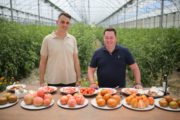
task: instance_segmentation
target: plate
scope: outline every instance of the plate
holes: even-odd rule
[[[93,88],[83,87],[79,89],[79,93],[83,94],[83,96],[88,97],[96,95],[98,92],[99,91]],[[91,94],[86,94],[81,92],[81,89],[85,89],[86,90],[90,89],[94,89],[94,92]]]
[[[111,110],[119,108],[122,106],[122,103],[120,102],[121,103],[116,106],[117,107],[112,108],[107,106],[107,105],[102,107],[98,106],[96,102],[96,99],[95,98],[91,100],[91,105],[97,108],[105,110]]]
[[[164,92],[161,88],[153,86],[149,89],[148,90],[146,94],[146,95],[151,96],[155,98],[163,97],[164,96]]]
[[[122,103],[123,105],[128,108],[133,110],[140,111],[146,111],[151,110],[156,106],[154,105],[150,105],[147,107],[143,109],[138,108],[134,108],[127,104],[124,98],[122,101]]]
[[[61,89],[60,87],[60,92],[66,94],[73,94],[77,92],[78,92],[78,88],[76,87],[62,87]]]
[[[83,96],[88,97],[90,97],[96,95],[98,92],[98,90],[94,90],[96,91],[92,94],[83,94]]]
[[[18,103],[19,100],[15,101],[17,102],[12,103],[8,103],[4,105],[0,105],[0,109],[10,107]]]
[[[121,92],[127,95],[132,95],[130,94],[136,93],[137,95],[138,91],[138,90],[134,88],[123,88],[122,87]]]
[[[102,89],[106,89],[112,93],[109,94],[116,94],[117,92],[117,90],[112,88],[99,88],[98,91],[99,93]]]
[[[25,89],[22,89],[20,90],[15,90],[15,94],[18,98],[22,98],[29,92]]]
[[[42,86],[44,87],[40,87],[39,90],[44,90],[45,93],[53,93],[57,91],[57,87],[51,86]]]
[[[67,105],[62,105],[59,100],[57,102],[58,106],[63,107],[61,108],[72,109],[77,109],[82,108],[88,105],[88,100],[86,98],[85,101],[83,105],[77,105],[74,107],[70,107]]]
[[[164,93],[162,91],[163,95],[154,95],[147,94],[145,95],[150,96],[154,98],[160,98],[164,97]]]
[[[137,89],[137,93],[140,95],[147,95],[149,90],[147,89]]]
[[[159,100],[163,98],[158,98],[156,99],[155,100],[155,107],[156,105],[159,109],[160,108],[164,110],[171,111],[180,111],[180,108],[176,109],[173,109],[169,107],[161,107],[159,104]]]
[[[50,105],[48,106],[41,106],[37,107],[33,105],[26,105],[24,101],[23,100],[20,104],[21,107],[29,110],[39,110],[43,109],[48,108],[54,104],[54,100],[52,100]]]
[[[15,85],[10,85],[5,88],[9,91],[14,91],[18,89],[25,89],[26,87],[26,85],[22,84],[13,84]]]

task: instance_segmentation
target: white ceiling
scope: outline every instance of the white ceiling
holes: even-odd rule
[[[84,21],[91,24],[94,23],[96,23],[100,21],[106,17],[111,14],[118,9],[128,1],[130,0],[49,0],[53,3],[62,9],[70,14],[77,19],[81,21]]]
[[[126,17],[126,21],[136,20],[136,10],[137,0],[39,0],[40,14],[41,17],[49,18],[55,20],[56,20],[58,15],[60,13],[58,9],[56,9],[50,5],[48,1],[50,1],[51,2],[64,11],[68,12],[72,17],[79,21],[86,22],[84,23],[91,24],[96,24],[104,20],[106,21],[105,17],[106,18],[111,15],[125,4],[130,1],[132,1],[125,9],[122,9],[117,13],[113,15],[112,20],[114,19],[115,21],[120,20],[117,22],[121,23],[124,18],[125,15]],[[161,0],[138,0],[138,19],[154,16],[156,16],[161,14]],[[19,10],[25,12],[30,13],[34,15],[38,15],[38,0],[12,0],[12,5],[13,9]],[[180,0],[164,0],[164,14],[180,11]],[[8,0],[0,0],[0,6],[10,7],[10,1]],[[14,13],[14,16],[18,16],[23,18],[27,18],[27,16],[28,15],[22,14],[18,14]],[[10,11],[5,11],[4,9],[3,14],[9,15],[11,15]],[[28,16],[30,18],[34,19],[33,18],[32,16]],[[126,14],[124,14],[124,10],[126,11]]]
[[[98,23],[114,12],[120,8],[125,4],[131,0],[49,0],[60,8],[72,15],[73,17],[79,21],[81,21],[85,22],[89,24]],[[138,0],[139,2],[139,18],[146,17],[158,15],[162,12],[160,12],[161,8],[161,0]],[[180,0],[164,0],[164,13],[168,13],[180,10]],[[136,10],[136,0],[132,0],[133,1],[132,4],[129,4],[126,15],[128,17],[131,19],[133,19],[135,18]]]

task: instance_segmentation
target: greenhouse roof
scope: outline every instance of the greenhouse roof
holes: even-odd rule
[[[85,21],[89,23],[95,23],[99,22],[99,21],[113,13],[113,12],[117,10],[122,6],[129,0],[49,0],[64,10],[69,13],[80,21]]]
[[[98,24],[106,22],[107,23],[111,22],[112,24],[116,19],[116,23],[119,23],[137,20],[154,16],[158,16],[162,14],[162,1],[164,1],[164,7],[163,14],[173,13],[179,11],[180,11],[180,0],[25,0],[27,1],[21,0],[1,0],[0,3],[1,12],[0,14],[7,17],[15,19],[21,18],[35,20],[39,19],[39,21],[43,19],[46,21],[55,21],[60,12],[64,11],[68,13],[72,16],[74,21],[78,21],[83,22],[89,24]]]
[[[136,9],[137,1],[138,1],[138,14],[139,18],[147,17],[152,16],[158,15],[162,12],[160,11],[161,7],[161,0],[51,0],[50,1],[62,9],[70,14],[79,21],[81,21],[92,24],[93,23],[97,24],[98,23],[116,13],[116,12],[123,11],[124,8],[128,8],[127,10],[128,14],[127,18],[133,19],[136,15]],[[169,13],[177,11],[179,11],[180,5],[180,1],[178,0],[164,0],[164,13]],[[124,16],[122,15],[121,15],[120,18]]]

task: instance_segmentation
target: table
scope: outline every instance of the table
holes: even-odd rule
[[[155,107],[153,110],[147,111],[136,111],[128,109],[124,107],[123,106],[118,109],[112,110],[103,110],[95,108],[90,104],[90,100],[93,98],[88,98],[89,102],[88,106],[85,107],[81,109],[72,110],[68,109],[64,109],[58,106],[56,102],[58,102],[57,101],[61,95],[59,91],[57,91],[56,94],[53,94],[53,99],[55,100],[55,104],[51,107],[46,109],[33,111],[35,110],[28,110],[21,108],[20,103],[23,99],[20,99],[19,103],[11,107],[4,109],[0,109],[0,120],[33,120],[31,119],[40,120],[74,120],[72,119],[79,120],[180,120],[180,116],[179,112],[172,112],[163,110]],[[28,86],[29,89],[32,89],[37,90],[38,86]]]

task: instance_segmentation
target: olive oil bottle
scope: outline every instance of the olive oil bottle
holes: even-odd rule
[[[168,82],[167,79],[167,74],[165,74],[163,79],[162,84],[164,95],[167,95]]]

